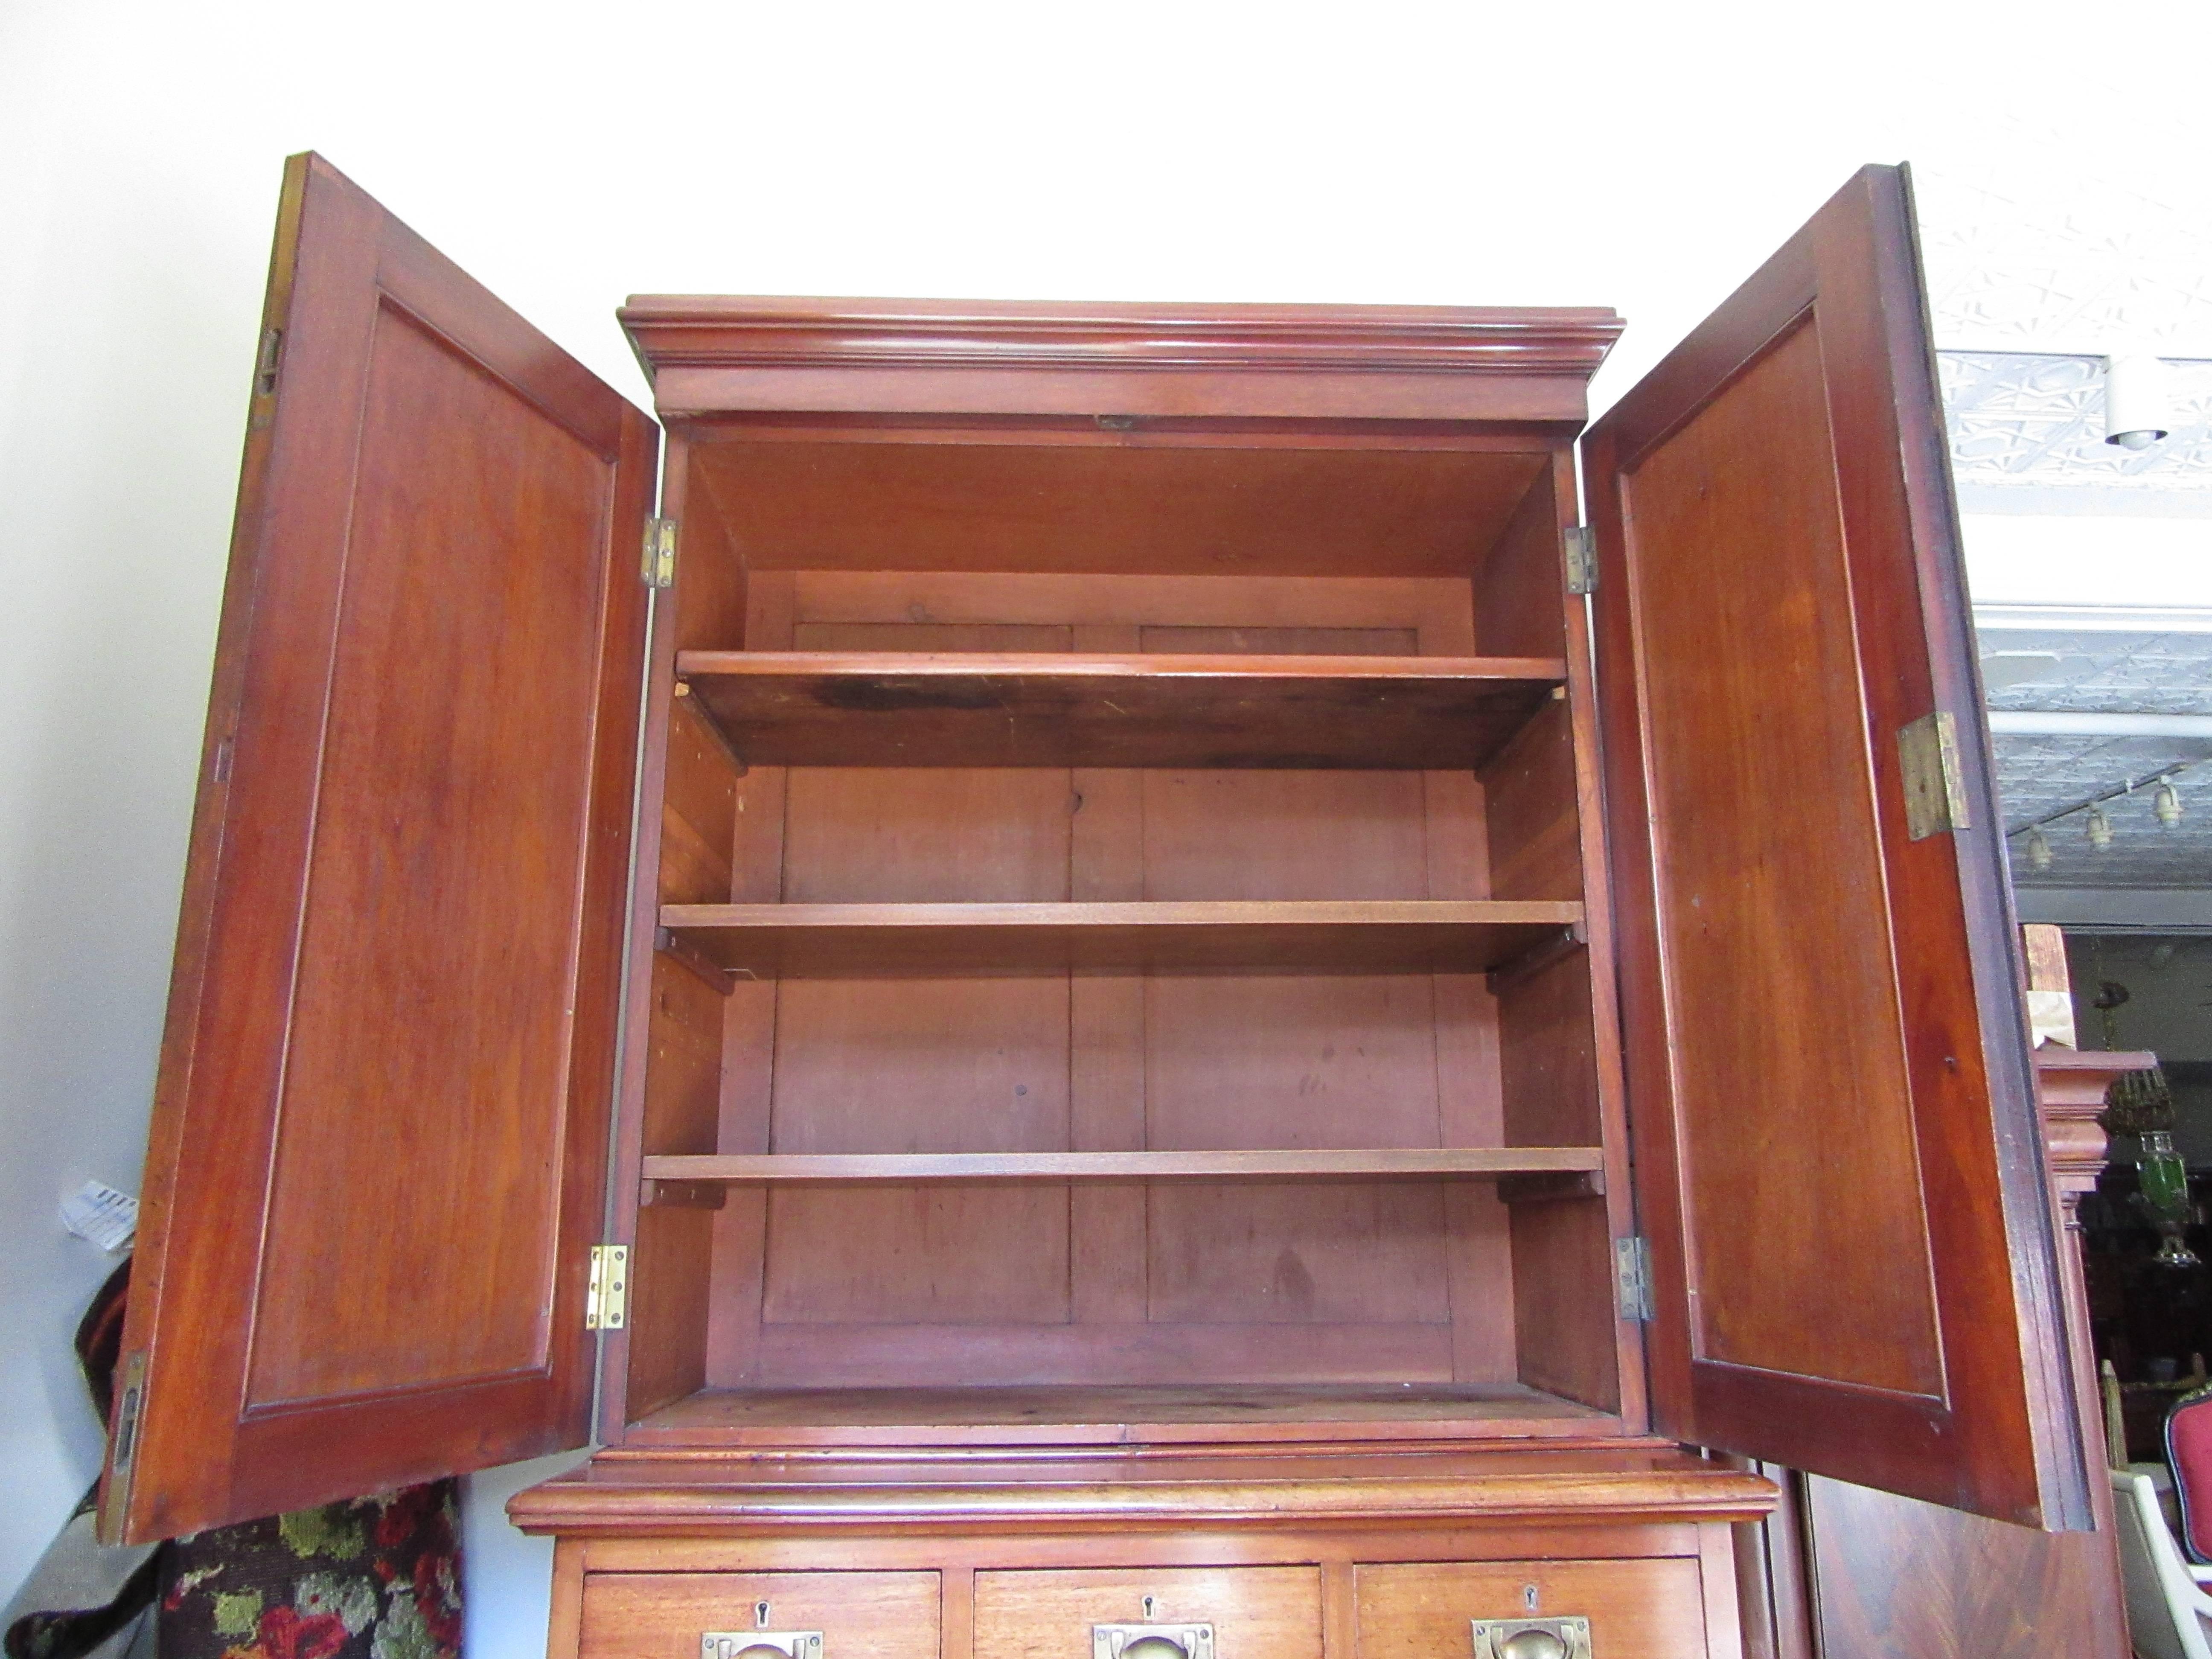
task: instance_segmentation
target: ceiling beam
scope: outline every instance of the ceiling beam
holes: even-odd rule
[[[2151,738],[2182,742],[2212,741],[2212,715],[2130,711],[2101,712],[2030,709],[1997,709],[1988,712],[1989,730],[1995,735],[2040,736],[2075,736],[2118,738]]]
[[[2158,933],[2212,933],[2212,890],[2165,888],[2070,888],[2020,886],[2014,890],[2019,920],[2026,923],[2050,923],[2078,929]]]
[[[2076,606],[2033,605],[1985,604],[1973,606],[1973,618],[1977,629],[1983,631],[2019,630],[2048,632],[2212,633],[2212,607]]]

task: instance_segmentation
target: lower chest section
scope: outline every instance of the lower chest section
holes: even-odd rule
[[[561,1546],[551,1659],[1735,1659],[1739,1651],[1733,1555],[1725,1523],[1613,1527],[1504,1526],[1292,1534],[1212,1530],[1026,1534],[844,1540],[665,1538],[568,1540]]]

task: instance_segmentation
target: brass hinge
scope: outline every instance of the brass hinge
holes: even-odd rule
[[[1596,550],[1594,530],[1589,526],[1573,526],[1564,531],[1564,539],[1568,592],[1574,595],[1586,595],[1594,592],[1597,578]]]
[[[1898,742],[1909,837],[1915,842],[1944,831],[1968,828],[1971,823],[1957,744],[1955,717],[1948,711],[1937,711],[1912,721],[1898,732]]]
[[[255,372],[255,393],[258,396],[269,396],[276,391],[279,378],[283,331],[271,327],[264,331],[257,355]]]
[[[118,1541],[128,1515],[135,1459],[145,1400],[146,1352],[142,1349],[128,1355],[123,1363],[106,1486],[97,1525],[102,1542]]]
[[[677,550],[677,523],[673,520],[651,516],[645,522],[642,547],[641,577],[647,586],[664,589],[672,586]]]
[[[1655,1316],[1650,1255],[1648,1240],[1642,1235],[1614,1240],[1617,1299],[1621,1319],[1649,1323]]]
[[[626,1323],[629,1246],[601,1244],[592,1246],[585,1322],[587,1329],[621,1329]]]

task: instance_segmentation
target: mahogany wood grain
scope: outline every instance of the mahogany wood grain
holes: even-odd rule
[[[684,652],[678,672],[748,763],[796,766],[1440,768],[1480,766],[1540,707],[1565,670],[1558,659],[1200,653],[1115,655],[909,651]]]
[[[715,902],[732,897],[735,803],[738,781],[736,769],[705,716],[681,698],[671,715],[668,728],[660,836],[659,890],[664,902]]]
[[[685,827],[703,844],[698,824],[678,825],[665,809],[673,765],[679,799],[688,775],[716,793],[740,765],[720,743],[717,727],[677,706],[674,653],[689,629],[717,637],[751,606],[750,585],[729,581],[732,550],[711,508],[691,515],[690,507],[706,486],[690,464],[691,447],[680,434],[671,434],[661,479],[661,511],[679,523],[692,522],[690,568],[678,556],[673,588],[657,593],[650,606],[637,785],[641,823],[659,823],[662,834],[641,836],[635,849],[626,924],[629,965],[625,977],[605,1243],[641,1250],[647,1232],[659,1246],[675,1245],[674,1272],[691,1285],[720,1283],[711,1251],[706,1262],[684,1259],[698,1235],[686,1229],[662,1229],[630,1200],[643,1191],[636,1164],[646,1149],[645,1121],[655,1085],[656,975],[641,969],[658,949],[664,856],[681,866],[698,848],[686,846]],[[620,1439],[635,1347],[641,1395],[688,1383],[699,1354],[696,1328],[686,1328],[687,1299],[659,1296],[644,1305],[667,1317],[630,1321],[601,1334],[597,1431],[602,1440]],[[737,1010],[755,1006],[728,975],[684,948],[671,953],[707,988],[723,996],[725,1032]],[[727,866],[732,899],[751,896],[739,883],[733,843],[717,861]],[[708,1231],[710,1241],[726,1237],[732,1216],[719,1212]],[[720,1299],[710,1294],[706,1303],[710,1333]],[[686,768],[685,747],[696,747],[697,768]]]
[[[1070,1042],[1068,1146],[1076,1152],[1140,1148],[1146,1139],[1146,988],[1141,976],[1085,970],[1072,975],[1069,989]],[[1088,1324],[1128,1324],[1144,1319],[1149,1294],[1147,1240],[1148,1189],[1139,1182],[1077,1185],[1069,1190],[1070,1319]],[[1072,804],[1067,897],[1080,902],[1140,901],[1146,891],[1145,775],[1109,769],[1076,769],[1068,775]],[[1133,623],[1088,623],[1071,629],[1071,645],[1082,651],[1127,651],[1141,644],[1142,628]]]
[[[1266,1654],[1273,1659],[1321,1659],[1322,1640],[1319,1573],[1313,1567],[1241,1568],[1218,1570],[994,1571],[976,1575],[974,1624],[975,1659],[1091,1659],[1094,1624],[1202,1622],[1213,1625],[1216,1654]]]
[[[940,1612],[939,1616],[940,1654],[971,1656],[974,1650],[976,1572],[972,1562],[957,1559],[941,1571]]]
[[[853,443],[841,435],[814,442],[726,441],[702,446],[699,453],[752,568],[1251,574],[1374,577],[1465,575],[1502,530],[1547,460],[1540,445],[1515,453],[1491,449],[1314,447],[1273,439],[1233,447],[1156,441],[1138,446],[1096,432],[1091,443]]]
[[[1695,1524],[1759,1520],[1776,1502],[1767,1480],[1669,1448],[1615,1439],[1603,1446],[1254,1444],[988,1446],[952,1455],[864,1447],[842,1451],[766,1447],[698,1458],[664,1447],[604,1455],[583,1468],[515,1495],[508,1514],[525,1530],[581,1537],[718,1540],[789,1539],[818,1560],[830,1550],[860,1540],[887,1553],[909,1536],[941,1558],[947,1538],[996,1538],[1001,1555],[1045,1553],[1056,1536],[1089,1533],[1073,1556],[1096,1562],[1144,1547],[1145,1534],[1195,1538],[1220,1560],[1380,1558],[1397,1543],[1408,1559],[1435,1559],[1439,1548],[1478,1559],[1527,1559],[1534,1535],[1556,1556],[1685,1555],[1698,1549]]]
[[[1361,1565],[1356,1568],[1359,1659],[1434,1659],[1467,1646],[1470,1620],[1579,1617],[1589,1620],[1591,1653],[1604,1659],[1705,1659],[1706,1620],[1699,1564],[1694,1559],[1672,1559],[1587,1563],[1532,1560],[1460,1564]]]
[[[587,1547],[581,1540],[556,1539],[554,1542],[548,1623],[547,1650],[550,1659],[575,1659],[580,1650],[584,1559]]]
[[[1568,452],[1564,442],[1552,457],[1553,464],[1540,470],[1472,579],[1474,605],[1482,652],[1493,654],[1562,655],[1567,644],[1561,526],[1564,514],[1573,512],[1572,479],[1556,465]]]
[[[1570,1193],[1548,1202],[1517,1202],[1512,1206],[1512,1304],[1522,1380],[1599,1407],[1621,1408],[1623,1370],[1617,1347],[1611,1220],[1601,1170],[1597,1186],[1578,1197]],[[1503,1081],[1504,1143],[1604,1145],[1590,969],[1587,950],[1564,953],[1516,977],[1498,994]]]
[[[1580,921],[1582,906],[1565,901],[1289,900],[1177,901],[1097,902],[807,903],[665,906],[662,924],[706,957],[739,975],[787,979],[921,975],[1064,973],[1073,968],[1154,971],[1323,969],[1408,973],[1481,971]]]
[[[1340,307],[634,295],[619,315],[654,385],[656,406],[666,415],[810,410],[1078,416],[1106,437],[1140,442],[1144,421],[1164,417],[1434,420],[1580,422],[1587,415],[1585,384],[1622,327],[1610,310],[1445,307]]]
[[[889,1154],[648,1155],[644,1161],[646,1178],[678,1182],[715,1181],[817,1184],[927,1182],[1121,1180],[1419,1179],[1443,1176],[1477,1177],[1524,1171],[1591,1170],[1602,1166],[1601,1148],[1568,1146],[1453,1149],[1412,1149],[911,1153]]]
[[[627,1367],[629,1410],[644,1412],[697,1390],[707,1382],[702,1334],[709,1316],[714,1214],[708,1208],[655,1206],[640,1212],[632,1238]],[[726,1009],[725,997],[683,965],[663,954],[652,960],[651,1048],[642,1109],[641,1151],[646,1154],[712,1152],[719,1145]]]
[[[665,471],[662,507],[678,525],[677,580],[672,593],[674,615],[669,637],[678,649],[711,648],[754,641],[746,630],[746,618],[756,597],[749,591],[756,578],[739,553],[732,532],[731,519],[717,495],[713,468],[697,464],[699,450],[679,440],[671,443]]]
[[[1348,1561],[1325,1561],[1320,1564],[1321,1607],[1323,1654],[1330,1656],[1355,1654],[1358,1649],[1355,1579],[1356,1567]]]
[[[813,1571],[747,1573],[586,1573],[581,1583],[581,1650],[593,1659],[698,1659],[704,1632],[819,1630],[823,1637],[819,1659],[938,1659],[940,1584],[937,1572]]]
[[[2108,1503],[2097,1506],[2095,1531],[2051,1535],[1832,1480],[1798,1476],[1791,1488],[1802,1513],[1802,1568],[1777,1549],[1781,1579],[1808,1569],[1816,1594],[1788,1595],[1791,1585],[1779,1581],[1775,1598],[1782,1620],[1808,1619],[1817,1624],[1823,1652],[1886,1659],[2024,1659],[2057,1652],[2101,1659],[2126,1659],[2128,1650],[2116,1534]],[[2102,1442],[2085,1291],[2081,1281],[2075,1203],[2104,1168],[2106,1135],[2095,1121],[2112,1079],[2156,1063],[2149,1053],[2077,1051],[2048,1045],[2033,1052],[2047,1157],[2066,1224],[2061,1261],[2087,1442]]]
[[[2099,1508],[2094,1534],[2046,1535],[1840,1482],[1792,1474],[1785,1480],[1784,1505],[1759,1531],[1763,1572],[1771,1642],[1781,1659],[1810,1659],[1816,1639],[1856,1653],[1929,1655],[1936,1659],[1984,1652],[2124,1653],[2116,1550],[2109,1507]],[[2153,1063],[2148,1054],[2094,1054],[2045,1046],[2034,1054],[2047,1154],[2070,1231],[2061,1256],[2062,1268],[2079,1269],[2071,1207],[2103,1168],[2105,1136],[2094,1120],[2112,1077]],[[2087,1303],[2077,1270],[2065,1274],[2068,1316],[2076,1330],[2076,1365],[2088,1370]],[[2085,1439],[2098,1438],[2094,1378],[2082,1377]],[[1900,1576],[1896,1563],[1909,1556],[1915,1570]]]
[[[1581,899],[1584,890],[1578,789],[1577,755],[1573,711],[1563,698],[1546,704],[1480,773],[1486,807],[1493,895],[1515,899]]]
[[[1736,1561],[1735,1539],[1741,1528],[1709,1524],[1699,1527],[1699,1579],[1704,1604],[1704,1625],[1708,1659],[1746,1659],[1741,1644],[1741,1598],[1735,1580]]]
[[[1458,1520],[1428,1527],[1388,1520],[1380,1525],[1292,1523],[1280,1527],[1230,1526],[1178,1530],[1156,1526],[1056,1534],[1039,1528],[980,1537],[946,1528],[935,1535],[902,1529],[868,1540],[803,1534],[784,1536],[723,1530],[678,1537],[665,1528],[627,1539],[594,1534],[584,1545],[590,1570],[617,1571],[698,1571],[818,1569],[827,1549],[843,1566],[890,1571],[938,1568],[944,1563],[1045,1568],[1303,1565],[1352,1566],[1363,1560],[1458,1562],[1526,1559],[1540,1549],[1552,1559],[1595,1561],[1699,1555],[1703,1523],[1672,1518],[1605,1520],[1577,1511],[1554,1520]],[[1297,1455],[1310,1462],[1313,1448],[1299,1448]],[[1169,1449],[1147,1447],[1144,1455],[1157,1455]]]
[[[1102,1387],[757,1390],[701,1392],[650,1414],[647,1426],[657,1431],[826,1426],[909,1430],[922,1435],[937,1427],[1052,1425],[1083,1431],[1089,1439],[1110,1425],[1352,1424],[1425,1422],[1512,1425],[1513,1434],[1581,1431],[1610,1420],[1601,1412],[1510,1382],[1439,1385],[1148,1386]]]
[[[125,1361],[147,1366],[132,1457],[106,1481],[105,1534],[148,1540],[576,1445],[587,1437],[592,1343],[580,1318],[587,1245],[598,1237],[605,1161],[646,605],[635,565],[657,447],[652,423],[319,160],[289,162],[264,322],[278,356],[253,396],[153,1130]]]
[[[1425,1320],[1294,1319],[1267,1321],[1233,1316],[1217,1322],[1158,1318],[1127,1325],[1073,1323],[1049,1297],[1066,1293],[1066,1263],[1047,1255],[1033,1306],[1014,1305],[1003,1286],[1027,1284],[1010,1273],[975,1289],[954,1286],[940,1300],[992,1298],[1006,1308],[1007,1322],[958,1322],[932,1312],[910,1293],[880,1310],[861,1304],[860,1322],[793,1320],[763,1323],[757,1376],[762,1386],[859,1388],[1065,1385],[1239,1384],[1252,1386],[1355,1383],[1411,1387],[1449,1382],[1453,1364],[1450,1327]],[[1361,1236],[1351,1232],[1345,1253],[1353,1260],[1334,1275],[1340,1283],[1377,1262],[1370,1249],[1361,1261]],[[975,1195],[1005,1199],[1008,1189],[979,1185]],[[1035,1253],[1042,1255],[1058,1235],[1048,1235]],[[1054,1193],[1064,1214],[1066,1196]]]
[[[1801,1498],[1811,1543],[1812,1603],[1821,1655],[1860,1659],[2128,1659],[2130,1650],[2112,1534],[2045,1534],[1840,1481],[1807,1476]]]
[[[1589,600],[1566,591],[1564,534],[1580,520],[1580,487],[1573,453],[1563,445],[1553,455],[1551,492],[1560,535],[1559,598],[1564,612],[1568,676],[1566,701],[1576,811],[1589,983],[1591,1066],[1601,1143],[1607,1152],[1603,1229],[1607,1242],[1635,1234],[1639,1226],[1630,1176],[1631,1152],[1617,982],[1618,965],[1609,842],[1609,812],[1601,776],[1594,644]],[[1588,1372],[1576,1370],[1580,1326],[1562,1319],[1545,1325],[1540,1340],[1556,1338],[1568,1346],[1564,1374],[1605,1378],[1589,1397],[1616,1403],[1626,1421],[1640,1431],[1648,1426],[1644,1328],[1613,1305],[1607,1263],[1599,1265],[1595,1285],[1589,1279],[1593,1225],[1552,1291],[1562,1305],[1571,1296],[1593,1320],[1608,1307],[1613,1315],[1611,1364]],[[1522,1350],[1534,1364],[1530,1375],[1561,1374],[1559,1356],[1530,1346]]]
[[[1608,802],[1638,1198],[1654,1246],[1660,1313],[1651,1334],[1655,1425],[1686,1439],[2033,1524],[2084,1525],[2090,1503],[2067,1384],[2049,1198],[2035,1153],[2020,978],[1981,734],[1971,641],[1909,207],[1898,171],[1870,167],[1596,426],[1585,442],[1601,561],[1596,592]],[[1905,827],[1897,732],[1940,707],[1958,719],[1970,827],[1912,842]]]
[[[1156,574],[807,570],[761,574],[760,581],[788,585],[790,611],[798,623],[1070,625],[1081,629],[1156,629],[1177,635],[1206,629],[1236,633],[1352,629],[1416,634],[1419,644],[1410,654],[1467,657],[1476,653],[1470,584],[1454,577],[1287,577],[1244,574]],[[1079,648],[1103,655],[1139,650],[1142,632],[1088,641]],[[791,641],[777,647],[748,634],[748,649],[790,649]]]

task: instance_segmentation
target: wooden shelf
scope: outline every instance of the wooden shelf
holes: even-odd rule
[[[1256,1150],[863,1154],[648,1155],[642,1161],[642,1176],[653,1182],[813,1184],[941,1182],[1041,1182],[1151,1180],[1275,1181],[1328,1178],[1365,1181],[1592,1175],[1603,1168],[1603,1149],[1593,1146],[1450,1149]]]
[[[1480,1423],[1493,1434],[1538,1437],[1590,1434],[1616,1422],[1614,1414],[1512,1382],[1420,1384],[1107,1385],[949,1388],[706,1389],[656,1410],[638,1425],[650,1435],[673,1431],[767,1431],[799,1427],[893,1430],[1044,1427],[1097,1430],[1101,1439],[1118,1440],[1127,1425],[1358,1424]]]
[[[667,945],[727,972],[758,978],[940,975],[1062,972],[1079,968],[1137,971],[1246,970],[1481,972],[1555,944],[1583,921],[1583,906],[1571,901],[1211,901],[1139,902],[668,905],[660,913]]]
[[[678,690],[696,697],[746,765],[1110,767],[1443,769],[1474,768],[1489,759],[1565,681],[1565,663],[1557,659],[1191,654],[787,653],[685,651],[678,656]]]

